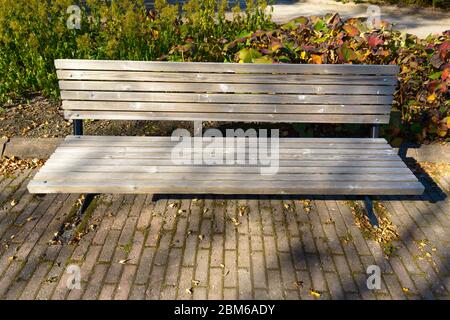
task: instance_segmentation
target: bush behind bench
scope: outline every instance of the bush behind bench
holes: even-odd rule
[[[8,103],[21,97],[28,92],[41,92],[48,97],[58,97],[58,88],[53,59],[61,58],[197,61],[280,63],[337,63],[398,64],[402,67],[399,89],[396,93],[393,120],[390,126],[385,126],[382,133],[396,145],[405,139],[420,142],[449,139],[450,123],[449,113],[450,99],[448,88],[450,81],[450,32],[422,39],[396,31],[385,22],[380,30],[368,30],[361,19],[342,20],[337,14],[323,17],[301,17],[283,25],[277,25],[271,21],[270,10],[265,10],[266,2],[249,0],[243,13],[239,7],[232,8],[233,14],[226,20],[227,1],[203,0],[191,0],[182,6],[172,5],[163,0],[155,0],[155,10],[149,12],[140,0],[105,1],[87,0],[85,5],[73,0],[42,1],[38,0],[0,0],[0,102]],[[78,4],[82,11],[81,29],[67,29],[66,24],[69,15],[66,11],[71,4]]]

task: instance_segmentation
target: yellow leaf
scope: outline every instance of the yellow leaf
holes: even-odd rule
[[[427,97],[427,102],[431,103],[435,101],[436,99],[436,94],[434,93],[430,95]]]
[[[314,65],[315,64],[322,64],[322,57],[320,55],[316,55],[314,53],[311,57],[311,59]]]
[[[314,297],[319,298],[321,297],[321,293],[315,290],[311,289],[310,288],[309,294]]]
[[[301,55],[301,59],[306,59],[306,55],[307,55],[305,51],[302,51],[300,57]]]

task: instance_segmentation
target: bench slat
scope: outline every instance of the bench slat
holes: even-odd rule
[[[314,138],[284,138],[279,138],[280,143],[290,143],[297,144],[310,143],[319,144],[323,143],[346,144],[362,144],[366,145],[379,144],[387,144],[386,139],[382,138],[320,138],[322,137]],[[156,141],[171,141],[171,136],[102,136],[84,135],[80,136],[74,135],[68,135],[64,141],[86,141],[109,142],[117,141],[130,143],[137,142],[147,142],[150,144]],[[221,139],[235,139],[235,137],[224,137]]]
[[[133,194],[142,193],[147,193],[154,194],[161,193],[178,194],[206,193],[229,194],[303,194],[308,195],[312,194],[329,195],[419,195],[423,193],[423,188],[418,182],[329,182],[325,181],[321,182],[312,182],[295,184],[290,181],[262,181],[250,182],[234,181],[217,183],[209,181],[195,181],[191,182],[177,181],[170,183],[166,181],[96,181],[62,181],[48,182],[33,180],[28,184],[28,190],[32,193],[119,193],[129,193]]]
[[[335,95],[281,94],[277,95],[273,94],[229,94],[205,93],[201,94],[195,93],[171,93],[149,92],[119,92],[89,91],[61,91],[61,98],[69,100],[86,100],[91,101],[95,100],[108,101],[125,101],[148,102],[179,102],[202,103],[226,103],[253,104],[257,103],[286,104],[369,104],[375,105],[380,104],[384,105],[392,103],[393,97],[390,95]]]
[[[232,113],[180,113],[174,112],[170,113],[166,112],[119,112],[83,111],[82,110],[70,111],[65,110],[64,114],[67,119],[113,119],[120,120],[176,120],[193,121],[197,120],[208,121],[226,121],[249,122],[289,122],[312,123],[389,123],[389,115],[369,115],[365,114],[361,115],[349,114],[292,114],[264,114]]]
[[[137,81],[160,82],[173,82],[190,83],[194,82],[211,83],[249,83],[254,84],[258,83],[263,84],[285,84],[329,84],[384,85],[397,85],[397,78],[393,76],[363,75],[324,75],[268,74],[262,76],[258,74],[228,74],[206,73],[157,72],[129,71],[98,71],[76,70],[57,70],[58,79],[65,80],[90,80],[113,81]]]
[[[155,141],[150,144],[144,141],[140,142],[113,141],[105,142],[93,140],[91,141],[65,141],[61,143],[59,149],[73,148],[78,147],[90,148],[115,147],[135,147],[152,148],[173,147],[179,143],[178,141]],[[392,150],[388,144],[371,144],[367,145],[363,144],[327,143],[320,143],[316,144],[312,143],[299,143],[279,142],[280,151],[286,152],[285,149],[319,149],[323,148],[330,149],[371,149]],[[243,141],[232,143],[236,145],[241,145],[248,144],[248,140],[241,140]],[[202,146],[206,146],[210,144],[210,142],[201,142]],[[193,139],[190,144],[198,144]],[[222,143],[226,146],[226,140]]]
[[[126,82],[110,81],[106,83],[103,81],[59,81],[59,86],[61,90],[72,90],[134,92],[185,92],[202,93],[206,92],[213,93],[249,93],[253,94],[260,93],[267,93],[271,94],[280,93],[303,94],[334,94],[357,95],[393,95],[396,87],[390,86],[347,85],[304,85],[282,84],[244,84],[222,83],[177,83],[155,82]]]
[[[260,173],[260,168],[252,166],[196,166],[171,166],[129,165],[125,164],[109,165],[95,165],[86,163],[80,166],[76,163],[61,163],[54,161],[42,168],[39,172],[98,172],[115,173],[119,172],[134,173],[230,173],[237,174]],[[304,166],[290,167],[281,167],[277,170],[279,174],[311,173],[332,174],[337,174],[341,173],[348,174],[410,174],[411,172],[406,166],[402,167],[362,167],[342,166],[334,165],[336,166],[321,167],[317,166],[309,167]]]
[[[318,65],[308,64],[243,64],[239,63],[191,62],[174,62],[152,61],[131,61],[109,60],[84,60],[56,59],[55,63],[56,69],[111,70],[173,72],[196,72],[219,73],[275,73],[298,74],[361,74],[394,75],[399,72],[399,67],[395,65],[347,65],[325,64]]]
[[[95,101],[79,101],[65,100],[62,104],[62,110],[69,110],[107,111],[111,113],[121,111],[136,111],[165,112],[224,113],[290,113],[320,114],[324,113],[345,114],[389,114],[391,109],[391,105],[348,105],[344,104],[336,105],[328,105],[320,104],[316,105],[298,104],[285,105],[269,104],[235,104],[193,103],[168,103],[160,102],[156,103],[150,102],[125,102],[109,101],[108,103]]]
[[[81,170],[85,166],[100,166],[105,165],[118,167],[117,170],[121,170],[120,167],[129,165],[132,166],[173,166],[174,164],[171,159],[80,159],[51,157],[46,163],[54,167],[65,167],[66,165],[77,168]],[[290,168],[295,167],[319,167],[321,168],[337,166],[350,167],[369,167],[392,168],[407,168],[405,164],[401,161],[395,161],[373,160],[369,159],[364,161],[358,160],[325,160],[316,159],[312,160],[280,160],[279,163],[280,167],[286,167]],[[200,166],[212,167],[216,167],[216,165],[211,165],[201,164]],[[245,167],[251,167],[251,165],[241,165]]]
[[[141,153],[133,153],[129,152],[125,153],[112,153],[90,152],[80,155],[73,153],[59,152],[58,150],[52,157],[52,159],[56,158],[63,159],[136,159],[165,159],[170,161],[170,154]],[[279,157],[280,160],[350,160],[358,160],[363,161],[367,160],[398,161],[398,156],[394,154],[388,155],[356,155],[352,154],[344,155],[338,155],[330,153],[328,154],[308,154],[304,155],[300,154],[287,154],[281,153]]]
[[[154,173],[148,174],[140,173],[118,172],[109,172],[105,178],[105,173],[101,172],[40,172],[34,176],[34,180],[69,181],[88,181],[92,180],[97,181],[104,181],[119,180],[126,181],[130,180],[135,181],[158,181],[162,180],[185,181],[215,181],[219,183],[219,181],[242,181],[244,184],[246,180],[255,181],[297,181],[302,182],[327,181],[331,182],[340,181],[358,182],[363,181],[382,181],[386,182],[397,181],[409,181],[413,182],[418,180],[414,175],[408,174],[363,174],[323,174],[319,173],[313,174],[293,173],[269,175],[264,175],[252,173],[242,174],[224,173],[226,174],[214,173]]]
[[[68,147],[60,147],[57,151],[58,154],[74,154],[75,156],[79,153],[83,152],[83,154],[115,154],[113,153],[122,154],[126,153],[137,154],[146,154],[150,153],[155,154],[165,154],[169,155],[172,153],[174,145],[170,146],[99,146]],[[355,149],[351,148],[347,149],[339,148],[326,148],[320,149],[316,147],[314,148],[291,148],[283,146],[279,148],[279,154],[297,154],[301,155],[314,154],[328,154],[347,155],[351,154],[360,155],[388,155],[397,154],[397,152],[391,148],[377,149]],[[232,147],[228,147],[223,143],[219,143],[218,145],[223,148],[223,153],[226,154],[236,152],[258,152],[258,147],[256,141],[256,147],[236,144]],[[202,149],[196,146],[186,149],[186,152],[206,152],[209,144],[205,144]],[[268,147],[270,151],[270,145]]]

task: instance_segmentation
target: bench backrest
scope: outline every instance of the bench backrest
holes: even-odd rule
[[[243,121],[337,123],[388,123],[399,68],[394,65],[325,65],[279,64],[200,63],[86,60],[55,60],[65,116],[70,119],[168,120]]]

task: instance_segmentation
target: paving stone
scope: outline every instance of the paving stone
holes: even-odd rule
[[[211,267],[220,267],[224,262],[224,235],[222,234],[214,234],[212,241],[211,254],[211,264],[210,262]]]
[[[209,285],[208,294],[208,299],[213,300],[219,300],[223,299],[223,269],[221,268],[211,268],[210,271]]]
[[[250,250],[249,235],[247,234],[239,234],[238,239],[238,266],[241,267],[249,268],[250,266]]]
[[[252,256],[252,268],[253,280],[254,288],[264,289],[267,288],[267,280],[266,278],[267,276],[264,268],[260,268],[265,264],[264,260],[264,256],[262,252],[253,252],[251,258]]]
[[[86,290],[83,295],[83,299],[88,300],[93,300],[97,298],[100,294],[100,292],[102,288],[103,280],[106,274],[108,267],[107,265],[103,264],[99,264],[95,266],[90,279],[89,280]]]
[[[145,285],[133,285],[129,298],[131,300],[144,300],[145,298],[145,289],[146,291]]]
[[[3,155],[8,157],[15,156],[24,159],[38,158],[39,159],[47,159],[56,149],[60,145],[64,138],[41,138],[17,137],[13,137],[4,145]],[[4,139],[0,143],[0,149],[3,149]]]
[[[275,238],[272,236],[264,236],[264,242],[265,248],[264,253],[265,251],[265,257],[266,267],[270,269],[274,269],[279,268],[279,264],[278,260],[277,253]]]
[[[131,290],[132,285],[135,273],[136,273],[136,266],[132,265],[126,265],[122,274],[122,276],[118,285],[116,291],[114,299],[119,300],[123,300],[127,299]]]
[[[194,268],[190,267],[183,267],[181,270],[180,278],[178,288],[179,288],[177,298],[179,300],[188,300],[192,299],[192,294],[191,294],[187,291],[192,289],[194,286],[193,282],[194,278],[193,279],[194,273]]]
[[[224,286],[227,287],[236,287],[237,285],[237,255],[236,251],[232,250],[226,250],[225,253],[225,269]]]
[[[238,271],[239,292],[239,299],[242,300],[246,300],[251,299],[253,298],[252,289],[252,284],[251,279],[250,272],[248,269],[244,268],[239,268]]]

